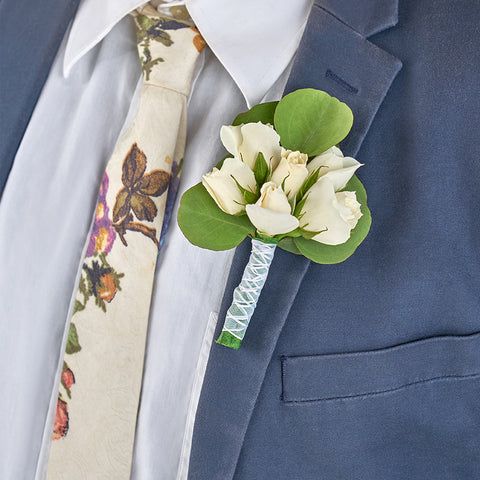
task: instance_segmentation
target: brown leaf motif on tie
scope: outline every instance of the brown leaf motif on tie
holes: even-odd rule
[[[147,158],[143,151],[134,143],[123,161],[122,170],[122,182],[124,186],[117,194],[113,212],[113,225],[123,244],[127,246],[125,235],[128,230],[141,233],[149,238],[158,246],[158,241],[155,228],[145,225],[142,221],[152,222],[157,214],[157,208],[151,197],[157,197],[163,194],[168,188],[170,177],[169,173],[159,169],[146,173]],[[134,215],[139,221],[134,221]]]

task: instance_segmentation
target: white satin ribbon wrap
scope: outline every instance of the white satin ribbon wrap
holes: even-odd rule
[[[275,252],[276,244],[265,243],[254,238],[252,241],[252,251],[247,265],[244,271],[241,282],[234,291],[232,304],[227,312],[224,326],[222,331],[227,332],[240,340],[242,340],[254,311],[262,289],[265,283],[272,260]]]

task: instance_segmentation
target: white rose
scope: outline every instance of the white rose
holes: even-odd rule
[[[307,195],[305,203],[300,212],[300,227],[306,231],[315,232],[321,232],[314,236],[313,240],[330,245],[338,245],[346,242],[350,237],[351,230],[355,227],[359,218],[363,215],[360,211],[360,205],[357,200],[355,192],[335,192],[334,184],[329,177],[325,176],[312,186]]]
[[[227,151],[247,164],[253,171],[258,154],[262,153],[271,170],[275,169],[280,161],[281,155],[280,138],[277,132],[270,126],[259,122],[255,123],[250,123],[238,126],[222,126],[220,133],[221,140]]]
[[[285,179],[284,189],[289,199],[294,198],[309,175],[307,168],[308,155],[307,155],[298,151],[285,150],[282,146],[281,155],[281,159],[279,164],[272,174],[271,181],[275,183],[277,186],[281,186]]]
[[[334,184],[335,191],[338,191],[344,188],[357,169],[363,164],[351,157],[344,157],[340,149],[334,146],[316,157],[306,166],[310,174],[319,168],[319,179],[323,177],[328,177]]]
[[[270,236],[278,235],[290,232],[298,227],[299,223],[298,219],[291,215],[291,208],[286,195],[281,188],[277,187],[274,182],[268,182],[262,185],[260,199],[254,204],[250,204],[246,206],[246,212],[250,220],[260,233]]]
[[[203,176],[202,183],[221,210],[229,214],[235,215],[240,213],[245,210],[245,204],[243,196],[236,182],[236,181],[244,188],[253,192],[257,192],[256,180],[253,172],[247,165],[237,158],[226,158],[221,169],[215,168],[209,173]]]
[[[361,204],[357,200],[355,192],[349,191],[342,191],[335,194],[338,202],[341,208],[340,212],[343,219],[348,222],[352,230],[357,225],[358,221],[363,214],[361,212]]]

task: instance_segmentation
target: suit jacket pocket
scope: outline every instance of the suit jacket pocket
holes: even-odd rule
[[[331,401],[343,399],[356,399],[368,396],[382,395],[422,383],[454,380],[480,376],[480,333],[470,335],[434,337],[383,349],[350,353],[304,356],[282,356],[282,400],[287,403]]]

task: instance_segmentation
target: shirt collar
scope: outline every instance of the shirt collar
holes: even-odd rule
[[[259,103],[290,62],[298,46],[312,2],[312,0],[243,0],[239,2],[225,2],[225,0],[186,0],[186,5],[197,27],[211,49],[230,74],[242,92],[249,106]],[[65,51],[64,64],[64,75],[67,76],[76,62],[92,48],[101,41],[120,20],[131,11],[145,3],[145,0],[82,0],[71,28]]]

